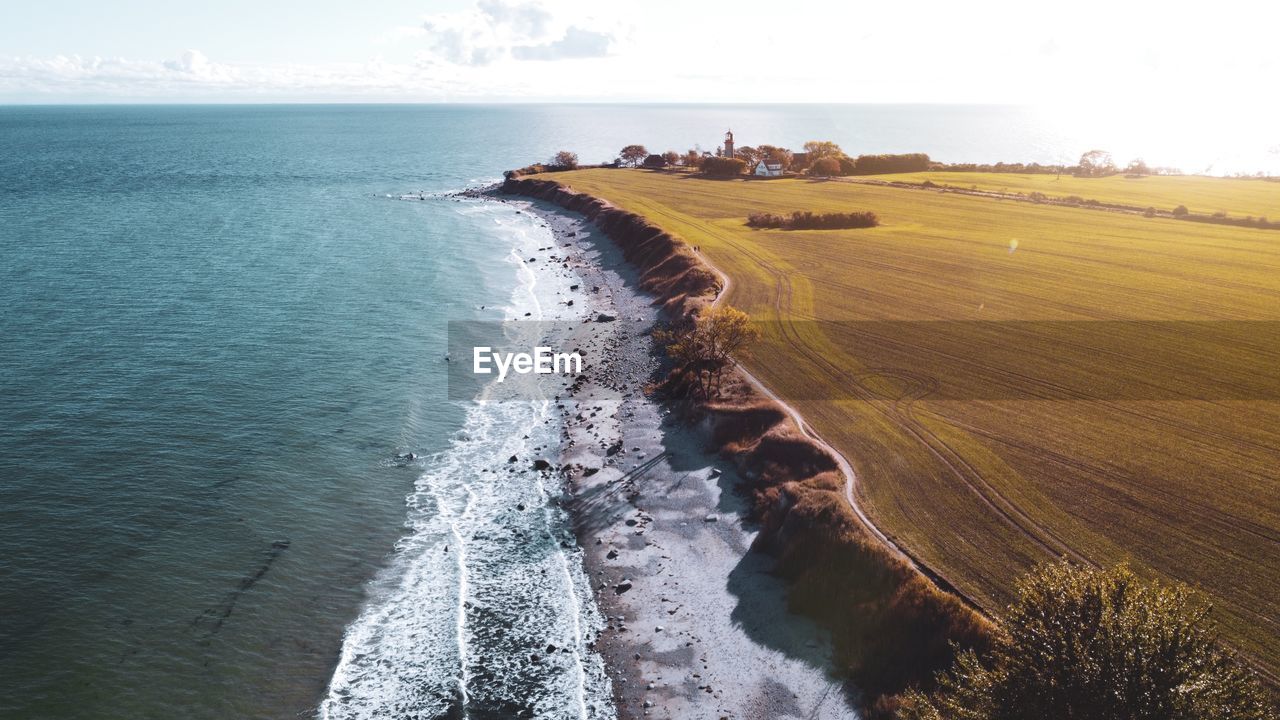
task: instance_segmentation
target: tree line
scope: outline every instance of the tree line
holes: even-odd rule
[[[1086,151],[1074,165],[1029,163],[944,163],[932,161],[926,153],[848,155],[833,141],[807,141],[801,154],[785,148],[766,144],[757,147],[745,146],[734,149],[734,158],[724,157],[722,147],[713,154],[691,149],[682,154],[671,149],[656,155],[640,144],[629,144],[620,151],[614,164],[626,167],[642,167],[654,157],[662,158],[658,166],[685,167],[715,177],[734,177],[751,171],[759,161],[778,166],[785,172],[823,177],[871,175],[930,171],[941,172],[974,172],[1069,175],[1079,177],[1105,177],[1121,174],[1132,177],[1152,175],[1181,175],[1177,168],[1151,167],[1141,158],[1133,160],[1123,167],[1118,166],[1109,152],[1098,149]],[[547,162],[531,165],[518,171],[522,174],[571,170],[579,167],[578,154],[562,149]]]

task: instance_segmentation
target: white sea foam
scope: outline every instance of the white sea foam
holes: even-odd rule
[[[325,719],[495,717],[527,712],[538,718],[612,718],[611,691],[601,657],[588,646],[603,625],[565,515],[551,497],[557,490],[530,466],[535,457],[556,458],[561,427],[549,397],[526,401],[472,402],[467,407],[465,423],[446,450],[430,458],[408,501],[408,535],[400,542],[389,568],[371,585],[365,609],[347,630],[342,655],[319,713]],[[537,249],[555,244],[549,230],[532,216],[490,203],[461,203],[459,212],[491,214],[496,235],[512,249],[505,259],[514,267],[517,281],[504,315],[510,320],[543,320],[552,307],[561,319],[578,317],[558,303],[574,281],[527,259],[547,254]],[[511,323],[510,333],[533,332],[536,323]]]

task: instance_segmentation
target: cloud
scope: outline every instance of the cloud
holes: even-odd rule
[[[165,68],[179,74],[204,80],[221,81],[234,81],[237,72],[231,67],[214,63],[203,53],[198,50],[187,50],[176,60],[169,60],[162,63]]]
[[[539,60],[543,61],[600,57],[607,56],[613,39],[611,34],[593,31],[571,26],[565,32],[564,36],[557,40],[537,45],[515,46],[512,50],[513,57],[523,60]]]
[[[541,36],[549,32],[553,17],[552,13],[536,2],[531,2],[508,4],[500,0],[479,0],[477,7],[491,22],[511,28],[515,33],[535,37]]]
[[[375,59],[365,63],[313,65],[239,66],[215,62],[198,50],[187,50],[173,60],[138,60],[119,57],[90,57],[60,55],[50,58],[0,56],[0,98],[37,99],[180,99],[339,98],[438,99],[475,94],[474,84],[445,72],[424,72],[424,62],[394,64]]]
[[[421,26],[430,53],[441,61],[464,66],[482,67],[509,59],[545,61],[602,57],[607,55],[614,39],[611,33],[572,25],[567,26],[539,1],[509,2],[505,0],[478,0],[473,7],[461,12],[434,15],[425,18]]]

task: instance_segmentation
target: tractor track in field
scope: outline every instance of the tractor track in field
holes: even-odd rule
[[[1085,564],[1097,565],[1052,532],[1035,521],[991,485],[974,466],[944,440],[926,427],[910,412],[910,404],[897,400],[887,409],[885,401],[863,383],[853,379],[859,397],[894,422],[923,446],[1006,524],[1054,557],[1068,555]],[[850,373],[809,348],[800,338],[790,314],[793,289],[786,272],[746,246],[720,233],[705,223],[686,217],[682,218],[663,208],[641,201],[648,211],[675,221],[687,223],[749,257],[774,276],[776,285],[775,309],[784,338],[791,348],[817,366],[832,380],[851,379]],[[857,476],[848,460],[838,450],[818,436],[795,409],[771,392],[765,392],[791,414],[801,431],[830,451],[838,458],[846,476],[845,493],[847,501],[862,523],[894,552],[928,575],[942,578],[939,573],[924,566],[875,525],[858,503],[856,492]],[[722,280],[722,288],[715,301],[719,303],[727,296],[732,280],[699,253],[700,257]],[[744,372],[757,387],[765,387],[761,381],[744,368]],[[955,584],[943,578],[944,582],[954,588]]]

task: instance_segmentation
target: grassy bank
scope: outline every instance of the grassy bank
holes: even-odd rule
[[[812,426],[854,463],[860,477],[859,496],[878,526],[989,609],[1007,605],[1014,578],[1043,560],[1063,555],[1085,562],[1129,561],[1142,573],[1156,573],[1203,588],[1213,598],[1227,638],[1274,678],[1280,663],[1280,402],[1255,400],[1117,400],[1101,402],[912,399],[947,367],[922,362],[916,348],[857,332],[841,320],[1280,320],[1280,247],[1273,232],[851,183],[784,179],[766,183],[706,180],[686,175],[617,170],[590,170],[556,175],[556,180],[606,199],[684,238],[733,280],[728,301],[766,322],[765,337],[745,364],[800,411]],[[1154,177],[1074,180],[1096,189],[1130,182],[1151,189],[1123,202],[1196,206],[1195,195],[1221,197],[1202,209],[1261,214],[1280,203],[1280,184],[1258,181]],[[788,213],[798,209],[819,212],[872,211],[881,219],[880,227],[841,231],[752,230],[745,221],[754,212]],[[983,351],[996,370],[1015,372],[1037,358],[1014,344]],[[1084,369],[1096,367],[1096,349],[1085,343],[1072,358]],[[1221,375],[1229,380],[1250,368],[1224,356]],[[871,365],[862,351],[869,345],[887,350]]]

